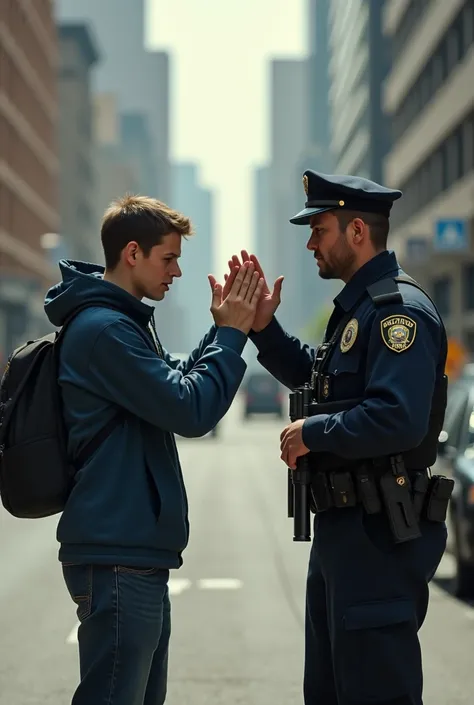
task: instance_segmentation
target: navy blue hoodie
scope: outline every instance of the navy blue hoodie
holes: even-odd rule
[[[175,360],[165,351],[159,356],[149,330],[153,309],[119,287],[102,279],[104,269],[97,265],[64,260],[59,263],[64,281],[50,289],[46,297],[45,311],[53,326],[61,326],[66,318],[86,302],[93,305],[78,313],[66,331],[61,349],[59,375],[70,454],[73,458],[114,415],[122,415],[118,426],[77,473],[74,487],[58,524],[59,558],[63,562],[113,564],[144,567],[178,568],[182,563],[182,552],[187,545],[189,532],[187,499],[174,436],[197,437],[208,433],[228,410],[243,378],[246,366],[241,356],[247,337],[239,330],[228,327],[212,328],[186,362]]]

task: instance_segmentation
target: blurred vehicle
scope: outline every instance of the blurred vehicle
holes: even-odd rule
[[[181,361],[186,361],[190,355],[186,353],[175,352],[174,353],[170,353],[171,357],[179,359]],[[219,433],[219,424],[218,424],[209,432],[211,433],[205,434],[214,438],[218,437]]]
[[[282,388],[279,382],[266,371],[260,372],[248,373],[243,391],[244,405],[244,418],[247,419],[254,414],[274,414],[281,418],[284,416],[282,401],[283,402]]]
[[[453,383],[448,392],[448,401],[443,429],[439,437],[438,458],[433,470],[436,474],[443,474],[454,479],[455,485],[449,509],[448,526],[452,548],[456,563],[456,574],[454,580],[454,593],[461,598],[474,598],[474,376],[470,368]]]

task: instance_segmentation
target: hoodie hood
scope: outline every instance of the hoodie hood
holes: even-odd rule
[[[105,268],[100,265],[71,260],[60,260],[59,265],[62,276],[62,281],[50,288],[46,295],[44,308],[49,321],[56,327],[62,326],[67,317],[74,313],[75,309],[87,302],[93,305],[111,305],[119,309],[142,325],[147,325],[152,317],[155,308],[144,303],[120,287],[103,279]]]

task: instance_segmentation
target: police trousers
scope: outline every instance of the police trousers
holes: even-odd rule
[[[304,705],[422,705],[422,665],[418,632],[426,616],[429,596],[428,585],[440,562],[446,546],[447,533],[445,524],[420,521],[422,537],[402,544],[394,544],[387,520],[383,514],[367,515],[361,505],[352,508],[333,509],[317,514],[314,523],[314,538],[310,556],[307,584],[305,640]]]

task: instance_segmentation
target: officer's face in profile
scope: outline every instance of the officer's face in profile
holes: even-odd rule
[[[324,279],[339,279],[346,282],[350,279],[356,268],[356,252],[352,249],[346,230],[342,232],[337,217],[330,211],[314,215],[310,222],[311,236],[307,244],[308,250],[312,251],[317,262],[320,277]]]
[[[152,248],[147,257],[138,246],[135,251],[131,253],[132,275],[133,288],[139,298],[147,298],[154,301],[162,300],[175,278],[183,275],[177,261],[181,255],[181,235],[173,232],[168,235],[164,236],[162,242]]]

